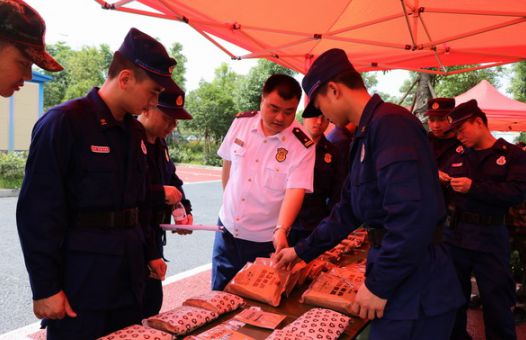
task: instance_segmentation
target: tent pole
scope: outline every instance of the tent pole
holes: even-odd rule
[[[418,77],[417,77],[410,87],[406,92],[399,102],[398,105],[401,105],[405,99],[409,94],[414,87],[418,81]]]

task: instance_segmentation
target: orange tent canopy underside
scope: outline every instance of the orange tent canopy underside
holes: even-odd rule
[[[360,71],[402,69],[441,74],[451,74],[450,66],[466,65],[462,71],[471,70],[473,64],[484,64],[480,67],[494,66],[524,60],[526,55],[526,1],[506,0],[493,1],[481,0],[341,0],[322,1],[288,0],[224,0],[220,1],[200,0],[122,0],[109,3],[101,0],[96,0],[106,8],[186,22],[233,58],[266,58],[304,74],[314,59],[329,48],[338,47],[344,49],[355,66]],[[247,55],[236,55],[225,47],[220,38],[249,51]]]

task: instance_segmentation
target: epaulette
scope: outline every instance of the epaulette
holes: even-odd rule
[[[259,112],[257,111],[244,111],[246,112],[241,112],[237,113],[235,117],[238,118],[249,118],[254,116]]]
[[[314,143],[302,130],[296,127],[297,128],[293,128],[292,132],[304,146],[306,148],[307,148],[311,147]]]

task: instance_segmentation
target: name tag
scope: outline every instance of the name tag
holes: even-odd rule
[[[110,147],[108,146],[101,146],[91,145],[91,151],[94,153],[110,153]]]

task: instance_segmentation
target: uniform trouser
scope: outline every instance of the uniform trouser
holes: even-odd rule
[[[454,310],[437,316],[425,317],[415,320],[392,320],[384,318],[376,319],[371,322],[371,327],[369,336],[369,340],[418,340],[422,339],[429,340],[445,340],[449,339],[455,319],[456,311]]]
[[[142,318],[146,318],[158,314],[162,306],[163,298],[163,294],[162,281],[152,278],[148,278],[146,281],[146,285],[144,293],[143,304],[143,309]]]
[[[490,340],[495,339],[516,339],[515,325],[512,310],[515,300],[514,283],[509,266],[509,253],[504,251],[500,254],[476,251],[450,246],[452,258],[467,302],[471,293],[471,272],[476,278],[481,300],[485,327],[486,338]],[[459,309],[451,339],[471,339],[466,330],[467,322],[467,303]]]
[[[92,311],[76,310],[78,317],[72,318],[67,317],[61,320],[47,320],[47,340],[93,340],[133,324],[139,324],[141,320],[141,308],[139,304],[117,309],[101,311]]]
[[[235,275],[247,262],[253,262],[256,257],[268,257],[274,251],[273,242],[254,242],[236,238],[225,229],[224,232],[217,232],[215,236],[212,259],[212,290],[223,290],[227,284]],[[219,225],[222,225],[221,221],[217,221]]]

